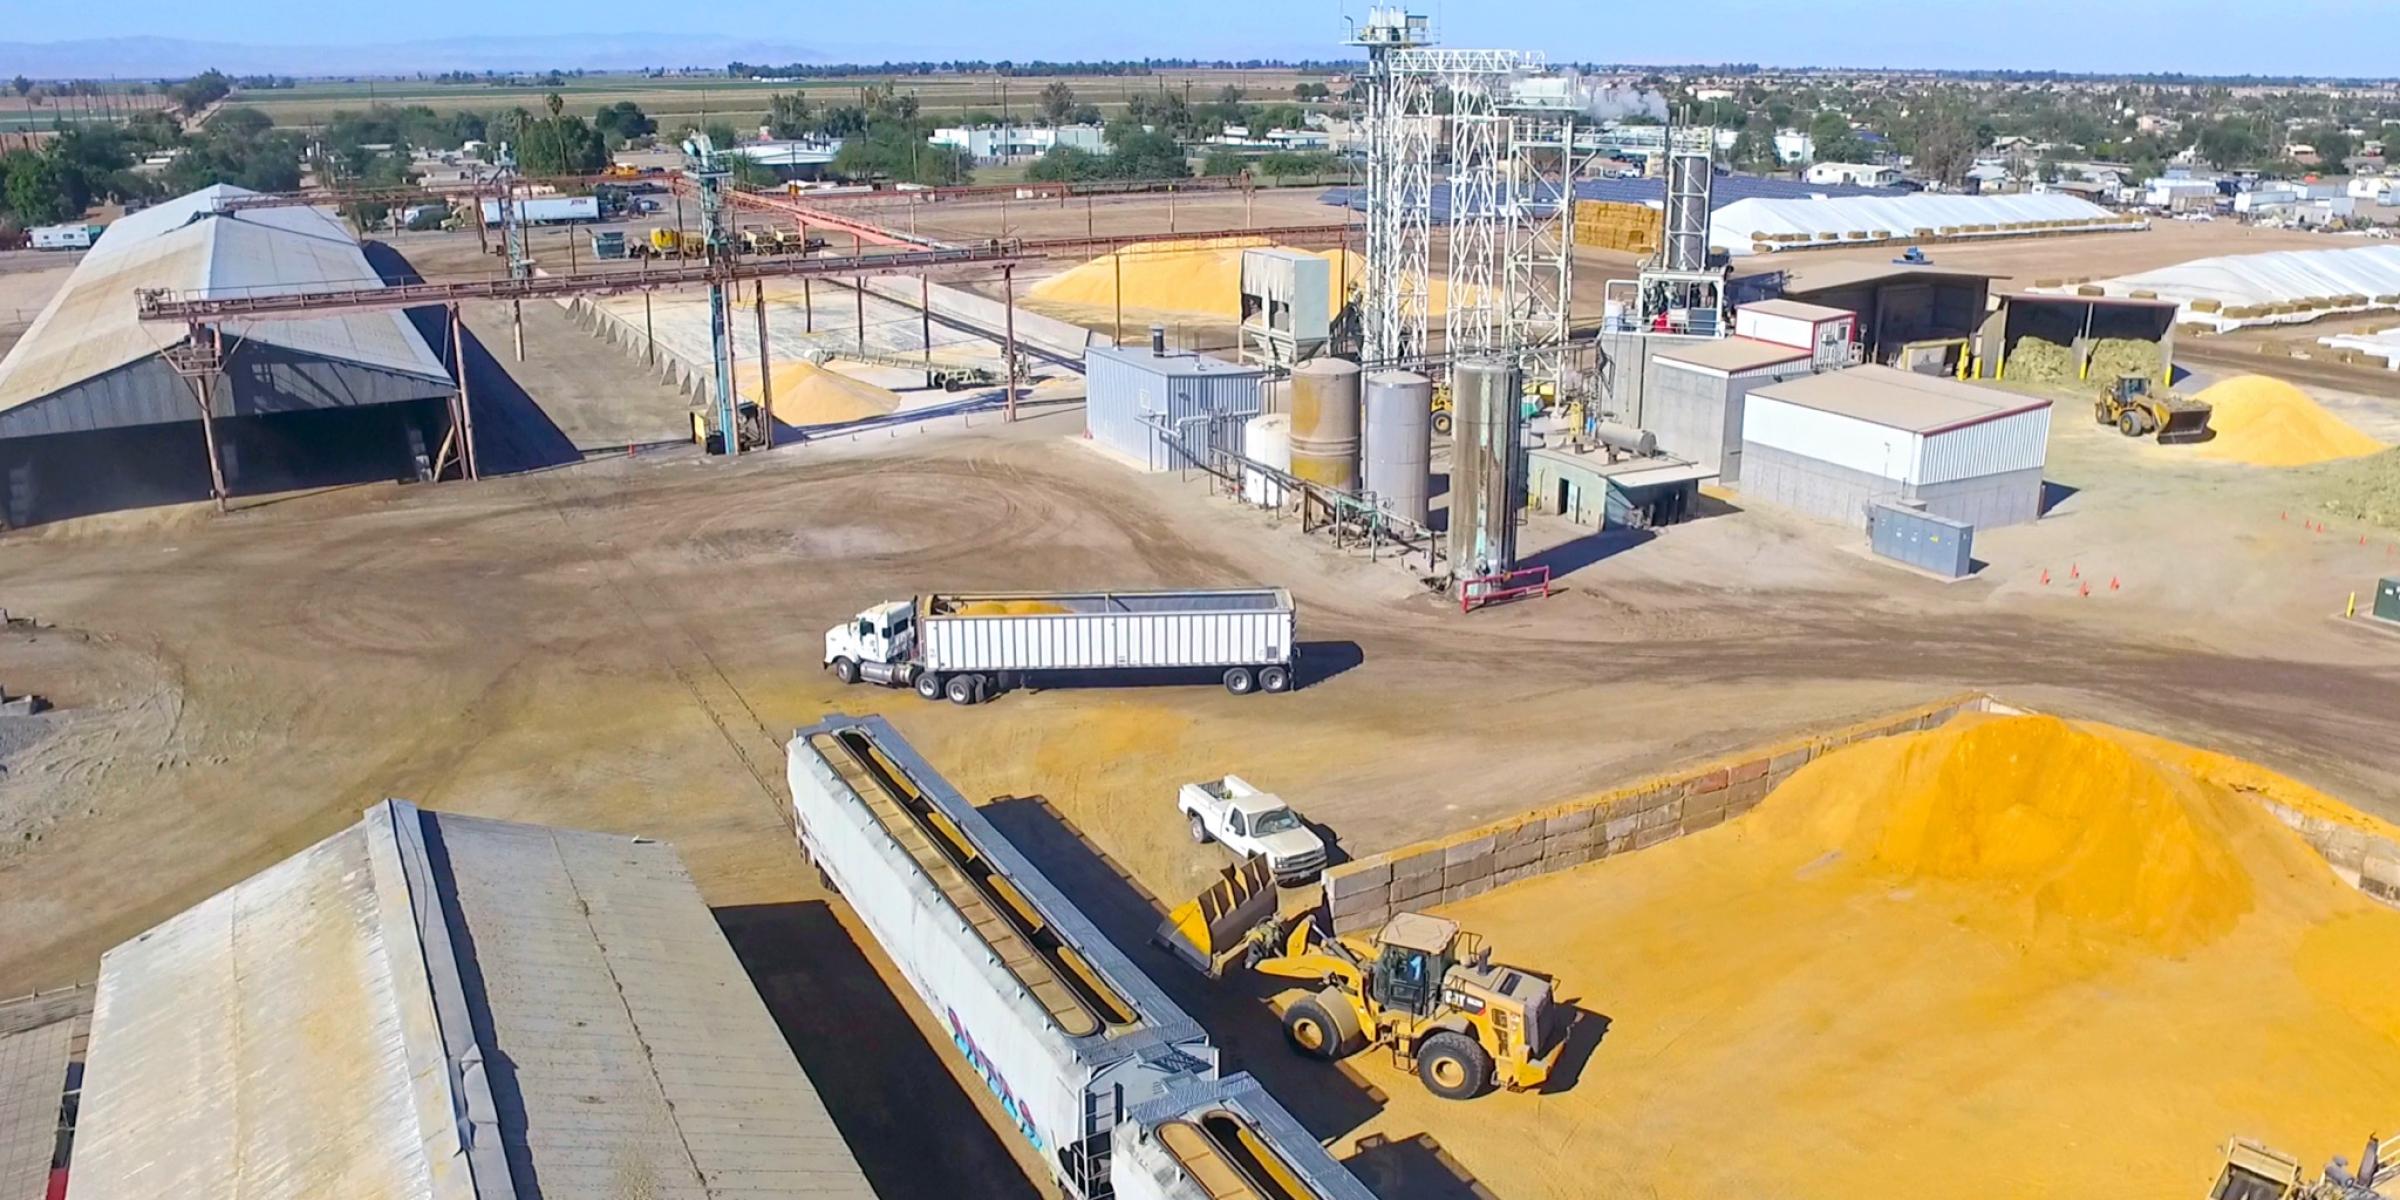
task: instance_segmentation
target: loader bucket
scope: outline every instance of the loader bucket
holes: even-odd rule
[[[2209,423],[2213,410],[2210,405],[2187,401],[2165,409],[2156,440],[2162,444],[2194,443],[2208,440],[2214,435]]]
[[[1253,856],[1221,871],[1219,879],[1193,900],[1173,909],[1151,939],[1212,979],[1220,973],[1223,958],[1238,947],[1251,929],[1276,915],[1279,895],[1267,860]]]

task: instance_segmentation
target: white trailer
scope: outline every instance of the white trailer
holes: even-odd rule
[[[915,688],[922,697],[972,704],[1050,673],[1134,670],[1209,673],[1235,694],[1286,691],[1295,684],[1295,612],[1290,593],[1280,587],[1167,591],[937,594],[877,605],[826,632],[823,664],[844,682]]]
[[[1111,1169],[1116,1200],[1222,1200],[1231,1196],[1267,1200],[1375,1200],[1372,1193],[1246,1072],[1213,1081],[1190,1081],[1135,1111],[1134,1119],[1116,1127]]]
[[[591,196],[543,197],[521,198],[515,201],[516,218],[521,224],[532,225],[599,221],[601,217],[598,198]],[[481,202],[481,217],[487,228],[501,224],[500,200],[487,198]]]
[[[1134,1111],[1179,1084],[1217,1079],[1218,1057],[1205,1032],[1132,963],[1044,876],[880,717],[835,718],[796,731],[787,747],[787,774],[800,846],[868,929],[1073,1200],[1089,1200],[1108,1192],[1114,1129]]]
[[[30,246],[39,250],[60,250],[89,249],[101,235],[105,227],[97,224],[72,223],[38,227],[29,231]]]

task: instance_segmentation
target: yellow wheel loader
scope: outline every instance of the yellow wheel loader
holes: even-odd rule
[[[2126,438],[2153,435],[2160,444],[2178,444],[2205,441],[2214,436],[2209,424],[2213,410],[2211,405],[2167,392],[2153,392],[2146,375],[2125,374],[2095,401],[2094,418],[2101,425],[2115,425]]]
[[[1414,1071],[1430,1092],[1447,1099],[1470,1099],[1496,1084],[1511,1091],[1539,1088],[1549,1077],[1564,1045],[1567,1021],[1549,978],[1524,969],[1494,964],[1479,939],[1445,918],[1407,912],[1397,915],[1372,934],[1326,934],[1314,909],[1287,919],[1278,915],[1275,883],[1267,863],[1255,857],[1227,871],[1207,893],[1172,912],[1153,939],[1213,979],[1234,959],[1260,974],[1318,984],[1318,991],[1292,1004],[1282,1019],[1288,1042],[1302,1054],[1332,1062],[1373,1046],[1387,1049],[1398,1066]]]
[[[2316,1180],[2307,1180],[2300,1159],[2251,1139],[2235,1138],[2226,1146],[2217,1180],[2208,1194],[2209,1200],[2400,1200],[2400,1141],[2386,1147],[2379,1138],[2370,1137],[2357,1165],[2336,1156]]]

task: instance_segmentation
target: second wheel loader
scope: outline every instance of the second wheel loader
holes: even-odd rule
[[[1548,976],[1492,962],[1480,939],[1446,918],[1414,913],[1397,914],[1372,934],[1328,934],[1314,910],[1289,918],[1278,916],[1274,876],[1265,861],[1254,858],[1227,870],[1209,892],[1172,912],[1153,939],[1213,978],[1235,959],[1260,974],[1318,984],[1318,990],[1292,1004],[1283,1015],[1287,1040],[1301,1054],[1332,1061],[1371,1047],[1384,1047],[1434,1094],[1447,1099],[1469,1099],[1496,1085],[1512,1091],[1539,1088],[1549,1077],[1564,1047],[1567,1020]]]

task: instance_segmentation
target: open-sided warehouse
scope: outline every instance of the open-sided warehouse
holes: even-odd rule
[[[1812,304],[1848,310],[1859,317],[1856,335],[1868,362],[1891,363],[1912,357],[1915,349],[1940,342],[1952,353],[1989,354],[1978,348],[1989,313],[1990,274],[1931,266],[1833,261],[1807,264],[1791,270],[1785,296]]]
[[[1759,387],[1748,395],[1743,428],[1743,494],[1864,529],[1870,504],[1879,501],[1920,502],[1925,512],[1983,528],[2030,522],[2040,515],[2051,408],[2049,399],[2013,395],[1977,385],[1874,366],[1862,367]]]
[[[1730,483],[1740,478],[1742,417],[1746,395],[1755,387],[1811,373],[1814,368],[1812,350],[1738,337],[1673,347],[1653,354],[1637,423],[1655,433],[1663,450],[1690,459]]]
[[[1199,354],[1163,348],[1154,342],[1126,347],[1093,346],[1085,352],[1087,434],[1095,444],[1130,463],[1155,472],[1191,465],[1176,445],[1198,454],[1205,445],[1240,452],[1245,421],[1261,412],[1264,371]]]
[[[113,949],[103,959],[69,1193],[73,1200],[176,1200],[209,1195],[285,1200],[361,1197],[466,1198],[872,1196],[866,1180],[672,847],[647,840],[440,814],[385,800],[355,824]]]
[[[135,294],[144,289],[219,295],[284,292],[377,279],[360,245],[330,212],[304,206],[218,212],[220,200],[251,193],[222,184],[156,205],[113,223],[0,364],[0,523],[18,526],[111,509],[207,498],[211,474],[195,383],[177,371],[176,356],[192,337],[187,327],[140,322]],[[444,363],[403,313],[376,310],[294,320],[227,322],[201,334],[222,346],[223,365],[212,381],[214,429],[229,492],[253,492],[411,476],[444,434],[453,384]]]
[[[2035,289],[2046,292],[2077,292],[2090,287],[2111,296],[2170,301],[2178,306],[2177,320],[2225,331],[2254,324],[2301,323],[2340,313],[2400,309],[2400,246],[2387,244],[2336,249],[2280,251],[2204,258],[2154,270],[2077,285],[2053,284]]]
[[[2171,383],[2176,303],[2166,300],[2021,293],[2001,295],[1985,340],[1990,359],[1979,373],[1994,378],[2027,378],[2033,382],[2062,382],[2029,376],[2021,369],[2012,375],[2008,363],[2031,341],[2067,348],[2065,364],[2077,379],[2112,380],[2123,370],[2142,374],[2160,387]]]

